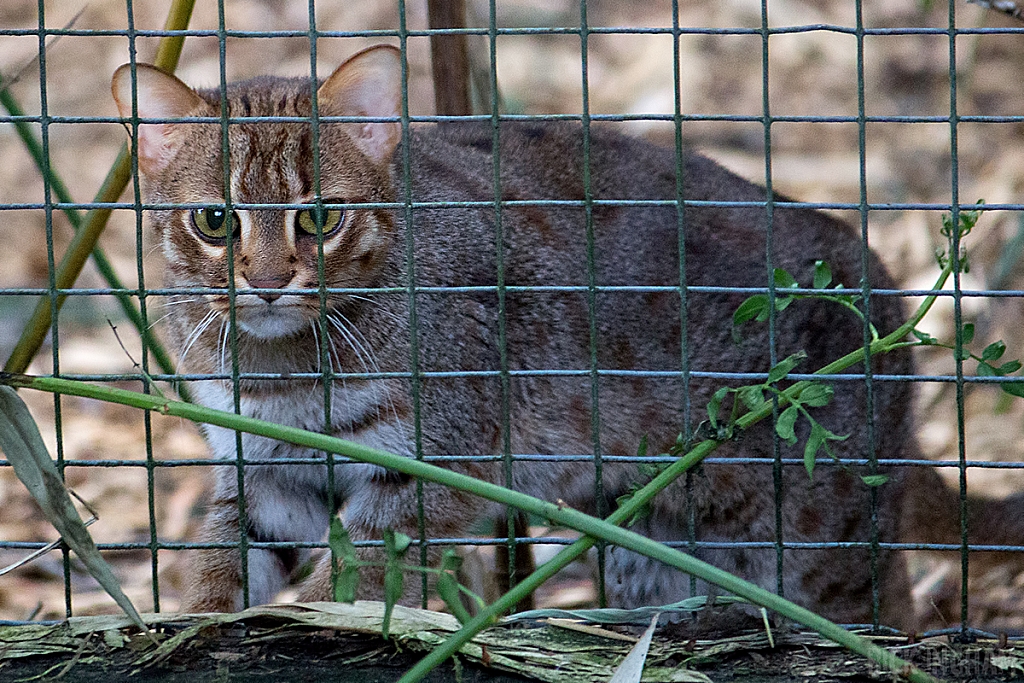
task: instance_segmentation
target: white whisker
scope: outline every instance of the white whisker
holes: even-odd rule
[[[179,354],[178,367],[183,368],[187,357],[193,346],[199,338],[218,316],[215,311],[208,311],[184,341],[181,353]]]
[[[365,374],[371,373],[371,366],[367,364],[367,359],[361,347],[358,342],[345,327],[341,322],[329,316],[329,321],[334,328],[338,331],[348,346],[355,354]],[[378,396],[379,388],[370,380],[363,380],[369,383],[374,393],[374,401],[377,412],[377,419],[380,420],[380,404]],[[369,362],[372,364],[372,357]]]
[[[230,320],[226,318],[222,318],[220,328],[218,332],[219,370],[218,368],[218,374],[227,374],[227,350],[230,334]]]
[[[392,320],[401,324],[405,321],[399,316],[387,309],[377,300],[361,295],[349,294],[348,296],[353,299],[365,302],[369,304],[376,309],[375,312],[383,314]]]
[[[354,353],[367,374],[381,372],[380,368],[370,350],[372,346],[360,330],[351,324],[349,320],[341,313],[334,310],[328,318],[332,325],[344,339]],[[404,427],[398,413],[391,396],[389,383],[381,379],[367,379],[374,392],[375,398],[380,396],[382,381],[383,383],[383,401],[385,410],[390,412],[398,427],[404,432]],[[380,421],[380,402],[378,397],[377,416]]]
[[[192,298],[185,298],[179,299],[175,298],[170,300],[154,302],[152,306],[164,308],[181,304],[192,303],[198,301],[198,299]]]
[[[147,331],[151,329],[165,319],[171,316],[175,312],[168,312],[149,324],[147,327]]]

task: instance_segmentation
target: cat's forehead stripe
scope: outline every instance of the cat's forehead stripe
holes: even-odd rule
[[[291,203],[312,192],[312,175],[307,163],[298,163],[311,153],[311,143],[308,131],[274,124],[251,124],[231,132],[231,164],[230,187],[233,200],[241,202],[274,202]]]

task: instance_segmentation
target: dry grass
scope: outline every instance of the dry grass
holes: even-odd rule
[[[776,35],[770,40],[769,103],[774,115],[857,115],[857,45],[854,36],[829,31]],[[949,40],[941,35],[868,36],[864,42],[864,96],[868,115],[949,116]],[[950,127],[945,123],[871,123],[865,133],[866,194],[870,202],[949,203],[951,190]],[[857,202],[860,197],[858,130],[854,123],[776,123],[772,129],[772,180],[779,191],[809,201]],[[653,35],[593,35],[589,42],[590,106],[597,113],[671,113],[673,98],[672,39]],[[193,426],[154,416],[150,428],[131,410],[67,399],[60,403],[61,452],[68,461],[119,458],[145,462],[147,427],[157,460],[203,456],[206,449]],[[763,110],[760,36],[688,35],[680,40],[683,113],[759,115]],[[578,38],[567,36],[511,36],[498,41],[498,78],[509,106],[527,113],[579,113],[582,99]],[[116,115],[108,90],[109,75],[129,57],[125,37],[65,37],[46,54],[46,103],[50,115]],[[1024,44],[1018,35],[968,35],[957,38],[958,114],[1011,115],[1024,111]],[[963,123],[958,127],[959,197],[965,201],[1018,202],[1024,176],[1021,123]],[[92,529],[99,542],[149,542],[150,513],[145,467],[96,469],[68,467],[70,485],[99,508],[101,519]],[[131,364],[112,337],[105,318],[118,319],[116,305],[106,297],[72,297],[60,318],[60,367],[63,372],[101,373],[131,371]],[[870,215],[871,242],[905,287],[928,287],[934,275],[934,248],[940,244],[938,211],[877,211]],[[49,130],[51,158],[80,202],[92,197],[125,136],[115,124],[52,125]],[[1004,401],[992,388],[973,388],[966,393],[966,451],[971,460],[1016,461],[1024,427],[1024,403]],[[46,286],[48,262],[43,211],[3,211],[0,239],[0,288]],[[972,237],[971,272],[963,280],[966,288],[1020,288],[1024,273],[1009,245],[1023,228],[1016,212],[989,212]],[[764,179],[764,129],[757,123],[713,122],[685,124],[685,141],[753,180]],[[54,554],[0,580],[0,618],[63,615],[61,556]],[[308,45],[304,39],[229,39],[227,77],[308,73]],[[157,468],[152,512],[162,539],[180,540],[190,527],[204,477],[199,468]],[[1005,570],[984,575],[972,583],[972,614],[978,623],[995,628],[1024,628],[1019,576]],[[923,383],[919,391],[920,437],[928,458],[954,459],[958,448],[952,386]],[[41,202],[44,187],[10,125],[0,125],[0,203]],[[51,541],[54,532],[39,518],[20,485],[5,468],[0,471],[0,540]],[[1024,349],[1019,298],[965,300],[964,313],[977,322],[979,345],[1002,337],[1016,356]],[[159,263],[146,243],[137,245],[133,213],[118,212],[101,242],[126,282],[137,283],[136,253],[143,255],[145,283],[159,282]],[[226,4],[228,27],[249,30],[306,29],[305,4],[230,0]],[[394,2],[320,2],[317,20],[321,30],[396,28]],[[759,28],[760,4],[747,0],[681,1],[680,25]],[[587,9],[590,24],[602,26],[671,26],[670,2],[593,0]],[[946,8],[926,10],[915,0],[863,0],[863,18],[867,27],[945,27]],[[570,0],[498,2],[500,26],[578,26],[579,6]],[[772,0],[771,25],[854,24],[853,3]],[[111,555],[130,595],[143,610],[152,607],[152,565],[147,550]],[[178,74],[192,84],[217,82],[217,41],[213,38],[188,38]],[[410,39],[412,113],[433,113],[426,38]],[[34,300],[0,293],[0,356],[6,357]],[[92,0],[76,26],[85,29],[122,29],[127,23],[123,2]],[[36,55],[38,39],[0,35],[0,73],[11,75]],[[970,471],[971,487],[998,496],[1024,488],[1024,480],[1014,471]],[[923,601],[950,590],[952,575],[940,559],[918,558]],[[113,606],[80,571],[71,574],[76,614],[109,611]],[[373,39],[322,39],[318,47],[322,74]],[[172,552],[158,556],[162,609],[175,608],[179,577]],[[0,27],[35,27],[35,2],[8,0],[0,4]],[[12,90],[28,112],[40,111],[39,71],[31,67]],[[26,394],[54,453],[57,448],[53,400]],[[959,27],[1009,26],[1009,20],[968,5],[957,5]],[[136,27],[160,28],[166,3],[134,2]],[[949,354],[919,354],[922,374],[951,373]],[[81,8],[75,3],[51,3],[46,25],[61,26]],[[671,143],[671,126],[633,122],[631,132]],[[214,3],[198,3],[192,27],[210,29],[218,25]],[[55,213],[53,226],[58,259],[71,232],[64,217]],[[933,316],[928,331],[949,339],[950,307]],[[425,28],[424,2],[409,6],[409,28]],[[53,356],[48,347],[34,361],[32,372],[50,373]],[[153,56],[156,39],[137,40],[142,60]],[[121,338],[137,354],[135,336],[121,323]],[[79,280],[84,287],[103,285],[90,269]],[[0,550],[0,565],[16,560],[22,551]],[[571,586],[547,594],[550,601],[565,600]],[[487,2],[470,2],[477,17],[486,17]]]

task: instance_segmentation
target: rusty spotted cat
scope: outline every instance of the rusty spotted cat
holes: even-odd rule
[[[675,200],[678,166],[672,152],[594,125],[586,157],[579,124],[502,122],[497,138],[489,123],[411,126],[404,142],[399,116],[402,72],[399,51],[382,45],[353,56],[318,86],[318,141],[314,146],[310,78],[261,77],[227,85],[227,178],[220,122],[138,122],[136,142],[145,194],[151,225],[166,263],[166,286],[177,290],[167,332],[179,349],[179,372],[220,377],[193,383],[197,401],[221,409],[244,414],[335,435],[407,456],[451,456],[443,466],[486,481],[504,483],[500,453],[551,455],[631,455],[646,434],[652,453],[669,447],[722,383],[709,372],[766,372],[770,366],[768,326],[750,326],[738,344],[731,337],[733,312],[748,294],[709,288],[765,286],[768,226],[765,191],[695,153],[682,159],[684,214],[684,262],[680,264],[680,215],[670,201],[601,202],[605,200]],[[802,466],[785,466],[775,482],[772,458],[800,456],[762,423],[718,449],[723,458],[761,458],[739,464],[718,460],[662,493],[634,528],[658,540],[686,542],[692,514],[699,557],[770,589],[778,587],[776,540],[791,544],[782,557],[784,595],[843,623],[871,620],[872,494],[856,467],[820,466],[811,479]],[[379,540],[386,527],[419,537],[415,482],[362,463],[337,463],[331,492],[321,453],[243,433],[245,532],[251,541],[322,542],[332,515],[340,513],[354,540]],[[912,627],[904,558],[883,545],[897,540],[959,542],[958,506],[931,469],[914,466],[877,488],[878,568],[882,622]],[[839,458],[866,458],[870,447],[881,458],[917,458],[909,383],[875,380],[872,415],[868,416],[864,381],[836,381],[832,403],[814,413],[819,423],[850,438],[832,445]],[[861,239],[848,226],[818,211],[778,206],[772,214],[771,262],[795,274],[811,273],[817,259],[830,263],[837,281],[856,288],[862,275]],[[863,333],[857,318],[825,302],[805,300],[777,317],[774,342],[776,358],[806,350],[808,372],[862,345]],[[221,93],[194,89],[151,66],[118,69],[112,91],[123,118],[221,117]],[[609,602],[624,607],[672,602],[689,595],[689,577],[645,557],[612,548],[606,566]],[[595,459],[521,460],[512,463],[512,487],[595,513]],[[237,610],[243,605],[240,554],[236,548],[193,550],[184,610]],[[439,485],[422,485],[427,538],[464,538],[478,520],[503,513],[494,504]],[[234,467],[220,465],[199,542],[230,544],[239,541],[239,475]],[[249,602],[271,602],[307,557],[306,550],[248,550]],[[640,478],[635,464],[609,458],[602,463],[604,510]],[[302,600],[330,599],[330,558],[325,555],[299,588]],[[995,504],[973,501],[973,529],[985,528],[987,542],[1020,541],[1008,527],[986,525]],[[903,321],[899,297],[872,296],[872,322],[887,331]],[[214,457],[236,459],[236,433],[211,426],[204,430]],[[911,375],[914,368],[905,350],[872,360],[877,375]],[[361,597],[380,598],[383,571],[370,565],[362,571]],[[894,288],[885,270],[872,255],[866,269],[872,288]],[[331,383],[329,411],[320,379],[325,360],[339,377]],[[682,265],[688,287],[685,312],[679,290]],[[499,239],[505,298],[499,307]],[[415,282],[415,329],[407,289]],[[320,277],[328,290],[322,326]],[[815,545],[835,541],[863,543],[845,548]],[[329,119],[352,116],[378,119],[363,123]],[[684,353],[691,373],[687,385],[680,370]],[[235,389],[229,378],[235,362],[241,376]],[[429,560],[438,561],[440,545],[429,545]],[[234,208],[252,204],[284,204],[292,207]],[[410,198],[411,211],[389,207]],[[245,120],[268,116],[301,120]]]

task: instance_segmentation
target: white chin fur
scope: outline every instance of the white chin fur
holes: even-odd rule
[[[292,336],[300,331],[308,328],[308,321],[299,311],[288,307],[276,305],[236,307],[236,322],[240,330],[255,337],[263,339],[272,339]]]

